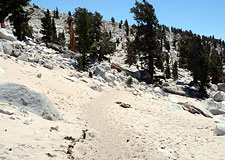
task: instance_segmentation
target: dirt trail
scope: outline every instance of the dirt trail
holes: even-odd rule
[[[93,159],[105,160],[109,160],[124,159],[122,160],[131,159],[149,159],[146,157],[140,157],[140,153],[136,152],[142,152],[141,149],[143,146],[139,149],[137,144],[135,144],[136,142],[132,140],[134,135],[133,131],[125,126],[123,122],[117,120],[114,108],[119,106],[114,103],[119,100],[122,93],[116,89],[112,89],[106,92],[105,92],[97,99],[95,99],[89,103],[85,105],[85,110],[86,118],[89,127],[90,127],[96,131],[96,137],[92,141],[92,147],[95,152],[92,156]],[[161,159],[165,157],[155,152],[151,157],[155,159]],[[121,113],[116,112],[119,114]]]

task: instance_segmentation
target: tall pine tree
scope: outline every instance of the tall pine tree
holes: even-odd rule
[[[131,11],[134,15],[134,19],[137,21],[136,32],[136,36],[134,42],[135,43],[134,48],[135,52],[133,53],[138,53],[140,61],[141,61],[142,67],[143,68],[148,71],[152,79],[153,79],[154,67],[153,58],[155,58],[157,54],[157,43],[156,32],[158,21],[155,14],[155,11],[152,5],[150,4],[145,0],[143,0],[142,3],[136,1],[135,5],[136,6],[131,9]]]

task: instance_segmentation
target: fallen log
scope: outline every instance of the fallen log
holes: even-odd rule
[[[170,88],[162,87],[161,87],[163,91],[169,93],[181,96],[189,97],[185,92],[177,91],[174,90]]]
[[[83,56],[79,53],[74,53],[73,51],[69,50],[65,50],[61,49],[61,47],[53,43],[47,43],[47,47],[51,48],[59,52],[64,54],[65,55],[70,57],[71,58],[77,59],[78,58],[79,58]]]
[[[211,116],[206,113],[204,113],[204,111],[192,105],[186,103],[178,102],[178,104],[183,106],[185,109],[186,110],[191,113],[194,114],[200,114],[206,117],[211,118],[213,118]]]
[[[114,63],[111,63],[111,68],[115,69],[119,72],[122,72],[123,71],[128,75],[134,78],[138,79],[134,74],[134,73],[126,69],[125,69],[118,65]]]

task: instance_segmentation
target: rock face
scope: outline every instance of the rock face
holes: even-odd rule
[[[212,113],[214,115],[216,115],[225,114],[225,108],[223,107],[222,106],[222,105],[217,103],[213,101],[207,101],[207,108],[211,114]]]
[[[20,108],[31,112],[43,117],[44,118],[50,120],[56,120],[56,119],[60,120],[63,118],[62,117],[58,111],[56,110],[54,106],[46,96],[42,94],[31,90],[25,86],[19,84],[13,83],[0,83],[0,101],[3,102],[12,104]],[[45,115],[47,114],[48,116]]]
[[[217,123],[215,130],[216,131],[214,131],[217,136],[221,136],[225,135],[225,124],[223,124]]]
[[[214,101],[221,102],[225,100],[224,97],[224,93],[220,91],[219,91],[215,93],[213,97]]]
[[[2,28],[0,28],[0,39],[5,39],[11,41],[15,41],[16,39],[13,34],[6,30]]]

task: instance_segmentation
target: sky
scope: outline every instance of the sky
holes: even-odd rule
[[[160,23],[170,27],[173,26],[177,28],[181,28],[184,30],[191,30],[195,33],[202,35],[210,36],[214,35],[216,38],[225,40],[225,0],[147,0],[155,9],[156,15]],[[79,7],[86,8],[90,11],[93,12],[97,11],[102,14],[105,20],[110,20],[113,16],[117,22],[127,19],[130,25],[134,24],[133,15],[129,10],[135,5],[135,0],[72,0],[31,0],[30,4],[34,3],[39,6],[45,8],[49,9],[54,10],[56,6],[58,7],[60,12],[67,13],[69,11],[74,12],[75,8]]]

